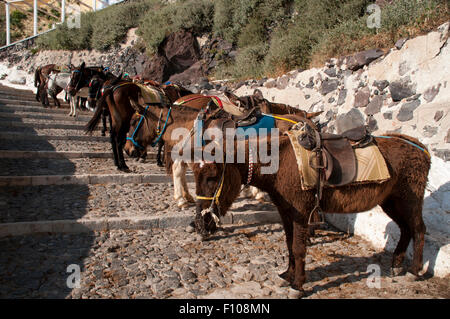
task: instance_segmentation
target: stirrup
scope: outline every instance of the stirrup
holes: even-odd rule
[[[324,215],[322,211],[318,205],[316,205],[312,210],[309,215],[308,222],[308,226],[319,226],[325,224],[325,222]],[[312,219],[313,214],[316,210],[320,217],[320,221],[318,222],[311,222],[311,217]]]

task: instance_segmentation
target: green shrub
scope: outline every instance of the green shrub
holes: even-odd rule
[[[23,23],[21,22],[27,18],[27,15],[21,11],[15,10],[11,12],[10,17],[10,22],[12,27],[21,28],[23,28]]]
[[[215,73],[215,76],[219,78],[228,78],[230,77],[239,79],[246,78],[259,78],[264,76],[264,58],[267,52],[268,46],[267,44],[257,44],[255,45],[247,46],[244,48],[239,50],[238,54],[234,63],[230,64],[222,64]]]
[[[256,35],[260,37],[263,31],[265,39],[269,37],[272,29],[279,25],[283,25],[284,22],[289,19],[289,9],[294,0],[215,0],[214,25],[213,30],[216,35],[232,43],[240,42],[241,44],[250,45],[254,44],[254,41],[246,42],[250,37],[253,31],[257,31]],[[252,24],[258,24],[252,31]]]
[[[151,2],[139,1],[120,4],[106,8],[98,12],[95,16],[95,22],[93,26],[91,44],[92,48],[100,50],[106,50],[124,40],[129,29],[138,26],[140,19],[147,10],[149,9]]]
[[[213,18],[214,5],[212,0],[185,0],[159,7],[158,10],[149,10],[143,18],[138,30],[138,34],[143,38],[150,53],[154,53],[159,45],[168,34],[182,29],[192,31],[196,36],[211,31],[213,23],[212,16]]]
[[[38,38],[37,44],[40,48],[57,50],[62,49],[70,50],[93,49],[105,50],[121,42],[126,35],[129,28],[137,27],[141,16],[155,3],[159,3],[159,0],[144,0],[129,2],[114,5],[97,12],[87,12],[81,14],[81,27],[69,29],[66,24],[58,25],[55,31],[50,32]]]

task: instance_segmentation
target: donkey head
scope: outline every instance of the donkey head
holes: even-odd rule
[[[101,89],[103,85],[104,81],[97,75],[92,77],[91,81],[89,82],[88,97],[88,101],[90,105],[90,107],[95,108],[97,99],[99,99],[101,95]]]
[[[129,131],[127,135],[127,139],[125,144],[124,149],[128,156],[133,157],[141,157],[144,153],[147,147],[157,136],[157,131],[155,123],[158,119],[153,120],[149,118],[153,115],[147,111],[142,110],[136,113],[131,117],[130,127]]]
[[[84,78],[85,62],[83,62],[80,66],[72,69],[71,74],[70,80],[67,87],[67,90],[71,95],[75,95],[77,91],[83,87],[85,83]]]
[[[195,178],[197,199],[196,204],[196,213],[194,223],[196,231],[205,238],[209,235],[216,232],[220,223],[219,217],[225,215],[235,198],[239,195],[241,186],[241,177],[237,168],[232,164],[225,165],[222,163],[206,163],[202,161],[199,163],[195,163],[192,168],[194,173]]]

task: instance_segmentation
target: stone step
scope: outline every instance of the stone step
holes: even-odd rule
[[[77,135],[73,136],[47,135],[38,135],[26,133],[18,132],[0,132],[0,139],[28,140],[41,140],[45,141],[50,140],[75,141],[87,141],[106,142],[110,142],[110,137],[106,136],[101,136]]]
[[[34,100],[23,100],[19,97],[15,98],[11,98],[7,99],[2,96],[0,96],[0,105],[8,106],[9,105],[19,105],[28,106],[43,107],[41,102]],[[59,99],[60,104],[68,109],[69,105],[69,104],[63,100]],[[52,107],[54,105],[54,101],[50,97],[49,102]]]
[[[156,228],[163,229],[189,226],[193,220],[193,214],[179,214],[148,216],[150,217],[137,216],[84,219],[68,220],[40,221],[9,223],[0,223],[0,237],[26,235],[44,233],[82,233],[94,231],[127,230],[139,230]],[[247,211],[243,212],[231,212],[221,218],[221,224],[225,225],[230,224],[262,224],[279,223],[281,220],[278,211]]]
[[[0,96],[9,96],[7,97],[13,96],[25,99],[35,100],[35,97],[36,89],[32,90],[34,91],[28,90],[22,90],[11,88],[6,87],[0,85]]]
[[[0,95],[1,99],[8,100],[13,99],[11,100],[16,100],[29,101],[36,102],[35,95],[36,94],[24,94],[13,92],[0,92]]]
[[[73,142],[65,140],[36,140],[14,139],[0,139],[0,150],[17,151],[39,151],[62,152],[86,152],[93,153],[100,152],[112,152],[111,143],[107,141],[85,140],[87,141],[77,141]],[[30,130],[30,134],[34,131]]]
[[[124,173],[117,169],[112,158],[90,158],[88,161],[84,158],[58,159],[38,158],[0,158],[0,176],[25,176],[48,175],[82,175],[89,174],[93,175],[112,174]],[[143,163],[132,159],[127,159],[127,164],[130,170],[130,174],[166,174],[165,169],[157,166],[153,156],[149,156],[150,158]]]
[[[88,184],[86,180],[78,180],[79,184],[71,184],[18,186],[0,186],[0,223],[32,222],[39,221],[68,220],[137,216],[146,217],[164,214],[177,214],[181,211],[173,197],[173,183],[169,182],[170,177],[162,174],[158,176],[129,176],[125,177],[129,183],[123,183],[123,173],[118,176],[95,176],[95,184]],[[195,204],[180,212],[194,216],[195,211]],[[188,184],[191,195],[195,195],[195,186],[193,182]],[[110,183],[111,179],[116,179]]]
[[[41,158],[50,158],[55,159],[59,158],[61,159],[84,158],[112,158],[113,155],[112,152],[79,152],[73,151],[75,152],[53,151],[14,151],[2,150],[0,153],[0,158],[28,158],[32,159]],[[149,158],[153,158],[152,153],[149,153]]]
[[[5,186],[9,187],[14,186],[25,186],[54,185],[103,184],[113,183],[114,184],[128,184],[133,183],[137,184],[142,183],[167,183],[171,182],[172,178],[165,174],[105,174],[101,175],[87,174],[82,175],[49,175],[27,176],[0,176],[0,186]],[[186,174],[187,180],[192,183],[193,180],[193,175]]]
[[[53,108],[55,107],[50,108],[36,107],[32,107],[20,105],[7,105],[9,106],[0,105],[0,110],[3,112],[13,113],[18,112],[40,113],[45,114],[62,114],[66,115],[70,112],[69,107],[61,108]],[[93,113],[89,111],[83,111],[77,110],[77,116],[82,115],[90,117],[92,117]]]
[[[7,120],[12,121],[26,119],[52,120],[59,121],[57,120],[65,121],[82,122],[87,123],[92,117],[93,116],[82,115],[75,117],[70,116],[66,115],[48,115],[32,113],[30,114],[17,114],[6,112],[0,112],[0,118],[3,120]]]
[[[29,117],[19,118],[4,117],[0,116],[0,125],[4,126],[4,124],[8,125],[7,123],[15,124],[19,123],[28,124],[33,124],[40,125],[45,124],[52,125],[50,124],[63,125],[71,125],[86,126],[88,122],[88,119],[84,119],[74,120],[73,117],[62,117],[61,119],[43,118],[33,118]]]
[[[1,121],[0,119],[0,126],[5,127],[3,128],[14,127],[26,128],[45,129],[59,129],[80,130],[85,130],[85,123],[84,125],[78,124],[69,124],[47,123],[29,123],[15,122]],[[95,129],[97,130],[101,130],[100,126]]]

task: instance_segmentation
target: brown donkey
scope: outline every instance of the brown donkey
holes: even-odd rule
[[[181,105],[174,105],[169,115],[169,109],[149,108],[144,115],[136,114],[132,116],[128,135],[129,137],[124,147],[125,152],[132,157],[136,157],[141,156],[141,152],[158,137],[158,126],[167,128],[160,135],[160,139],[164,141],[166,149],[165,155],[167,172],[173,174],[174,188],[174,198],[177,202],[177,206],[181,208],[187,206],[191,203],[195,202],[189,192],[185,178],[187,166],[188,165],[181,160],[172,161],[170,154],[171,150],[180,141],[171,139],[172,131],[179,128],[185,128],[189,130],[193,128],[194,122],[198,116],[201,109],[205,108],[213,97],[196,94],[191,96],[189,95],[182,98],[187,101]],[[265,100],[261,106],[261,110],[268,113],[274,110],[282,111],[283,117],[296,121],[290,122],[282,120],[276,119],[275,124],[281,131],[285,131],[293,125],[299,118],[313,118],[322,112],[315,112],[311,113],[282,104],[271,103]],[[211,127],[216,120],[212,118],[217,116],[217,120],[228,118],[229,114],[217,107],[215,103],[211,103],[211,111],[216,110],[213,116],[209,117],[205,122],[205,128]],[[231,93],[225,93],[231,99],[239,99],[239,103],[246,108],[252,108],[259,105],[255,102],[251,104],[246,104],[247,97],[239,98]],[[166,120],[167,125],[163,125]]]
[[[392,267],[396,270],[402,266],[407,248],[411,238],[414,242],[414,254],[411,272],[416,275],[421,271],[423,254],[425,227],[422,217],[422,211],[424,192],[430,167],[430,159],[424,146],[412,137],[398,134],[389,134],[387,138],[375,138],[376,143],[385,159],[391,178],[385,182],[343,186],[323,189],[323,196],[320,204],[324,213],[353,213],[364,212],[380,204],[385,213],[400,227],[401,235],[393,256]],[[306,243],[308,236],[308,216],[315,206],[315,190],[302,191],[301,183],[295,155],[288,136],[279,136],[279,170],[273,174],[261,174],[262,163],[255,161],[250,185],[255,186],[267,192],[277,207],[283,223],[289,255],[289,265],[287,271],[279,276],[290,282],[292,287],[304,293],[302,287],[305,282],[305,267]],[[213,218],[225,214],[239,194],[242,184],[246,184],[249,172],[248,141],[246,145],[245,163],[196,163],[193,168],[196,184],[196,195],[205,199],[197,199],[196,230],[204,235],[215,231],[216,227]],[[216,201],[211,201],[220,187],[221,191]],[[267,137],[268,149],[270,149],[271,139]],[[412,143],[424,149],[424,151],[410,144]]]
[[[123,154],[123,148],[125,144],[127,131],[129,130],[130,123],[132,116],[135,112],[144,111],[139,102],[142,96],[140,87],[131,81],[123,80],[119,77],[110,83],[105,82],[104,93],[97,102],[96,110],[93,116],[87,125],[85,129],[87,133],[92,133],[98,125],[104,109],[108,109],[110,115],[111,135],[111,141],[114,157],[115,164],[119,170],[129,171],[128,167],[125,162]],[[160,86],[162,90],[171,103],[182,96],[191,92],[179,86],[171,85],[166,86]]]

